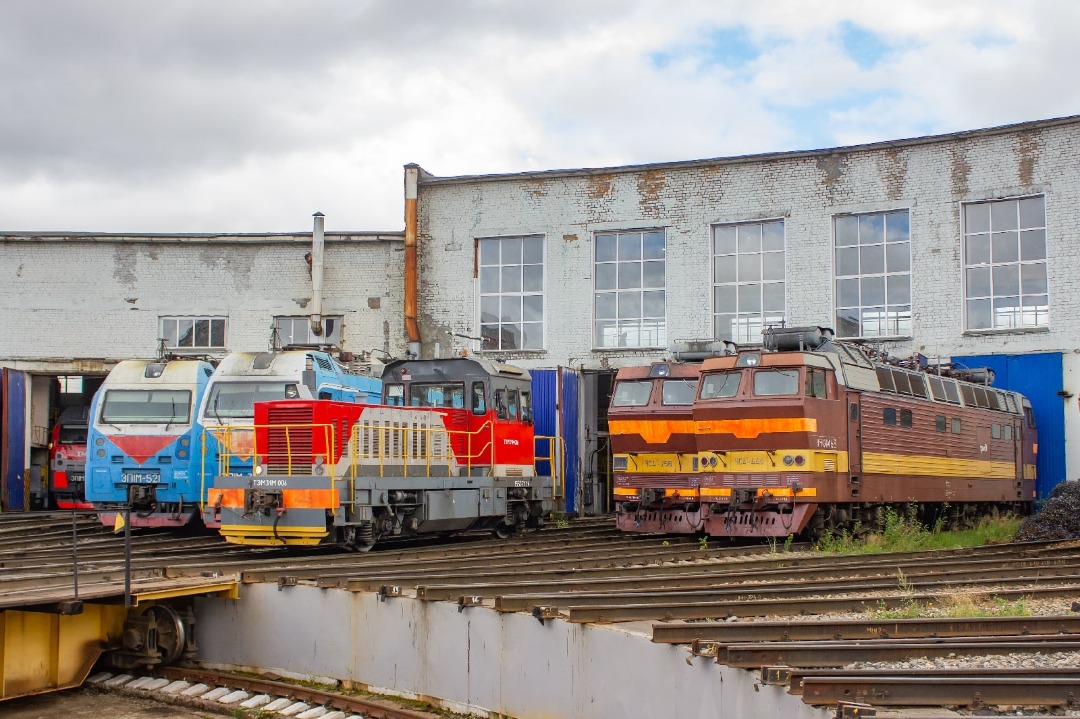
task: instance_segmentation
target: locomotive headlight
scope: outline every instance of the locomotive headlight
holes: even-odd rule
[[[64,454],[61,452],[57,452],[56,455],[56,459],[59,463],[60,462],[64,459]]]
[[[105,450],[103,449],[98,449],[96,453],[98,457],[104,457],[105,455]]]
[[[95,444],[100,447],[101,446],[103,446],[104,442],[104,438],[100,437],[99,437],[95,440]]]
[[[187,454],[187,451],[182,448],[178,450],[176,454],[178,458],[182,459],[186,458]]]
[[[790,455],[785,455],[783,458],[783,463],[788,466],[792,466],[795,462],[795,458]]]
[[[794,459],[795,464],[800,467],[804,465],[806,460],[803,456],[797,455]]]
[[[256,475],[260,475],[264,472],[264,467],[260,464],[259,464],[254,467],[254,472]]]
[[[324,467],[320,464],[314,468],[314,471],[315,475],[321,476],[324,472]]]
[[[190,443],[190,438],[186,436],[185,436],[180,439],[179,444],[183,447],[188,447]]]

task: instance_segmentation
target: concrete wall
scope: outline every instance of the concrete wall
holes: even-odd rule
[[[452,333],[479,335],[478,291],[474,277],[474,241],[480,237],[537,234],[545,239],[546,342],[544,352],[505,353],[524,366],[621,366],[660,356],[658,352],[594,350],[592,339],[593,236],[596,231],[664,228],[667,238],[667,335],[670,340],[712,337],[710,227],[718,223],[783,218],[786,232],[786,319],[791,324],[833,324],[832,218],[835,214],[909,208],[911,226],[913,336],[890,347],[895,355],[919,351],[931,357],[994,352],[1069,351],[1079,346],[1074,328],[1080,323],[1080,293],[1076,292],[1080,265],[1080,177],[1080,117],[944,136],[828,150],[596,170],[559,171],[483,177],[436,178],[423,173],[419,192],[420,312],[425,354],[438,342],[449,347]],[[1050,326],[1048,330],[964,333],[960,209],[963,202],[1033,193],[1046,195]]]
[[[18,361],[47,363],[52,370],[63,371],[65,362],[77,371],[88,358],[124,359],[156,357],[160,316],[227,316],[227,351],[265,351],[269,346],[273,316],[310,313],[311,281],[305,255],[311,248],[310,235],[177,236],[51,235],[0,235],[0,311],[4,331],[0,333],[0,362],[18,367]],[[344,316],[343,349],[358,352],[374,348],[402,355],[404,346],[402,324],[403,298],[402,236],[327,233],[323,314]]]
[[[757,685],[754,673],[722,666],[700,658],[687,665],[685,648],[651,643],[648,637],[611,627],[568,624],[558,620],[542,625],[529,615],[499,613],[479,606],[459,612],[456,605],[444,602],[427,603],[404,597],[379,602],[377,595],[301,586],[279,589],[274,584],[242,585],[240,601],[204,599],[197,604],[199,659],[206,662],[272,670],[293,675],[353,680],[385,693],[439,698],[451,709],[499,713],[518,719],[623,719],[627,717],[680,717],[824,719],[834,713],[809,707],[779,687]]]

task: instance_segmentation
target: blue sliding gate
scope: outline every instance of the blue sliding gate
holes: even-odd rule
[[[531,369],[533,397],[534,429],[536,435],[561,437],[564,450],[565,512],[576,512],[578,480],[578,417],[579,375],[575,371],[564,368],[554,369]],[[547,443],[538,441],[536,449],[538,455],[546,456],[550,452]],[[550,463],[544,462],[537,467],[539,472],[550,472]],[[561,395],[557,403],[556,396]]]
[[[1058,353],[1033,353],[1017,355],[976,355],[951,358],[955,364],[971,368],[988,367],[995,372],[994,386],[1022,393],[1030,400],[1038,432],[1037,476],[1036,487],[1037,497],[1044,500],[1055,485],[1066,479],[1065,424],[1064,404],[1057,392],[1062,389],[1063,377],[1062,355]]]

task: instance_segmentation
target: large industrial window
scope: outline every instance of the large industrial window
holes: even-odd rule
[[[785,245],[783,220],[713,226],[713,332],[716,339],[738,342],[761,342],[761,331],[767,326],[783,323],[785,316]]]
[[[478,267],[480,294],[480,328],[483,350],[541,350],[544,344],[544,241],[542,236],[486,238],[478,240]]]
[[[965,309],[966,326],[967,330],[985,330],[1048,326],[1048,304],[1046,234],[1044,200],[1042,196],[1024,198],[966,204],[963,209],[964,241],[963,245]]]
[[[845,337],[911,336],[911,276],[909,214],[907,210],[865,214],[836,216],[834,221],[835,237],[835,284],[836,328],[839,335]]]
[[[340,346],[343,316],[322,316],[323,335],[316,335],[312,332],[310,316],[279,316],[274,318],[274,333],[275,349],[291,345],[329,345]]]
[[[213,350],[224,349],[226,345],[226,317],[160,317],[160,340],[166,349],[177,350]]]
[[[667,347],[665,284],[666,244],[663,230],[654,231],[597,233],[594,238],[595,252],[594,345],[601,348],[632,347]]]

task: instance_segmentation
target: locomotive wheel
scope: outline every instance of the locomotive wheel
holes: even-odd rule
[[[513,533],[515,528],[511,525],[499,524],[494,528],[493,533],[494,536],[502,540],[508,539]]]
[[[180,657],[188,641],[186,626],[179,614],[171,607],[167,605],[153,605],[143,613],[152,619],[157,636],[157,648],[161,655],[161,665],[168,665]]]

